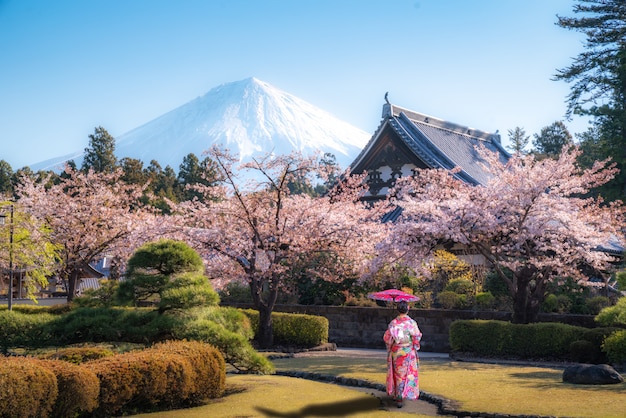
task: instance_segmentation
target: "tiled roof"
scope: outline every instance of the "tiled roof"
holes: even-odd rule
[[[389,126],[416,156],[431,168],[440,168],[451,169],[458,166],[462,169],[456,176],[471,184],[485,184],[488,179],[488,175],[480,165],[481,159],[476,149],[481,146],[498,153],[503,161],[507,161],[510,156],[501,144],[499,135],[456,124],[390,104],[385,104],[383,108],[383,121],[370,141],[352,164],[353,169],[365,157],[385,127]]]

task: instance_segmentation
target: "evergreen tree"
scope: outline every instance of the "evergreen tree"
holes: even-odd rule
[[[557,71],[555,79],[572,83],[571,91],[568,97],[568,116],[575,114],[591,116],[593,128],[584,139],[587,147],[598,144],[600,148],[595,151],[602,159],[611,157],[621,172],[601,189],[608,199],[626,199],[626,3],[622,0],[576,0],[573,11],[580,17],[568,17],[558,16],[557,25],[563,28],[580,32],[586,36],[585,51],[579,54],[569,67]],[[595,139],[589,141],[589,134],[597,135]]]
[[[516,127],[512,130],[508,130],[508,134],[511,145],[506,147],[510,150],[515,153],[519,153],[521,154],[525,153],[524,148],[529,144],[530,140],[530,136],[528,136],[523,128],[519,127]]]
[[[557,121],[552,124],[541,129],[540,133],[534,135],[533,144],[536,153],[545,156],[555,158],[559,156],[564,147],[568,146],[573,144],[572,136],[562,121]]]
[[[123,171],[122,180],[129,184],[136,184],[141,185],[145,184],[146,180],[146,175],[143,169],[143,163],[141,160],[127,157],[120,159],[120,165]]]
[[[5,196],[10,196],[13,192],[13,185],[12,180],[13,172],[12,168],[10,164],[4,160],[0,160],[0,195]]]
[[[102,127],[100,126],[94,129],[94,134],[89,135],[90,140],[89,147],[85,148],[85,154],[81,170],[85,172],[91,169],[96,172],[101,173],[110,173],[114,171],[117,166],[117,159],[114,153],[115,149],[115,139]]]

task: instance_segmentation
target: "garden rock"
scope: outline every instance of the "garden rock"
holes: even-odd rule
[[[610,366],[606,364],[595,365],[591,364],[579,364],[577,365],[569,366],[564,370],[562,378],[563,382],[577,384],[590,384],[594,385],[611,384],[616,384],[624,382],[623,377],[614,369]]]

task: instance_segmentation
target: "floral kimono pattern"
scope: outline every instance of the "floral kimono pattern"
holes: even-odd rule
[[[414,400],[419,398],[419,383],[418,378],[419,364],[419,360],[417,352],[420,348],[420,342],[422,335],[416,322],[408,316],[399,316],[391,321],[384,335],[384,341],[387,347],[388,355],[387,361],[388,365],[388,370],[386,380],[387,393],[398,400],[405,399]]]

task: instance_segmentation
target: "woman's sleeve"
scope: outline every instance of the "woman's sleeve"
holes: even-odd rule
[[[412,332],[412,340],[413,346],[415,350],[419,350],[420,349],[420,345],[422,334],[416,322],[415,325],[415,329],[413,334]]]
[[[391,347],[393,342],[393,338],[389,330],[390,329],[387,329],[384,334],[383,339],[385,343],[387,350],[390,350]]]

